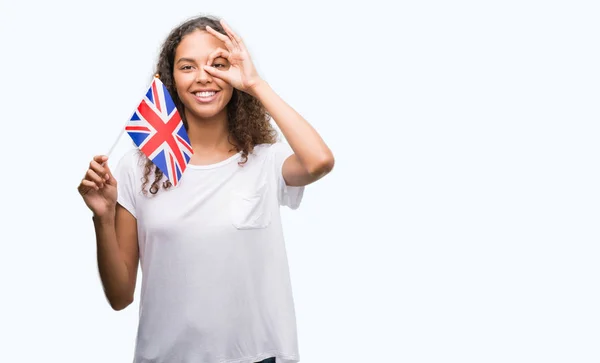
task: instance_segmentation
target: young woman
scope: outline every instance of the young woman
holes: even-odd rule
[[[94,157],[78,189],[88,207],[93,213],[99,271],[106,297],[115,310],[125,309],[133,300],[138,264],[141,260],[142,282],[134,363],[212,363],[299,362],[294,305],[279,210],[280,206],[298,209],[305,186],[320,179],[332,170],[334,163],[332,152],[308,122],[281,99],[257,73],[243,41],[225,22],[209,17],[197,17],[174,28],[162,46],[156,72],[169,91],[183,119],[194,153],[179,183],[174,187],[152,162],[135,149],[125,154],[112,173],[107,166],[107,156],[101,155]],[[271,116],[289,144],[276,141],[277,134],[270,124]]]

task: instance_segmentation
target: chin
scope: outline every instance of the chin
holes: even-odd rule
[[[186,107],[189,113],[193,115],[194,117],[207,119],[208,118],[213,118],[218,115],[227,111],[226,110],[225,108],[218,108],[214,106],[210,107],[199,107],[195,106],[197,107]]]

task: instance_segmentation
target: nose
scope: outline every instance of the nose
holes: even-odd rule
[[[201,67],[197,75],[196,82],[205,84],[206,83],[212,82],[212,78],[208,72],[207,72],[202,68]]]

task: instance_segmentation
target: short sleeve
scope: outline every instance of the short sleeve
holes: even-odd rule
[[[287,206],[292,209],[297,209],[300,205],[303,195],[305,187],[303,186],[298,187],[294,186],[288,186],[283,177],[283,165],[286,159],[293,154],[293,151],[287,143],[281,142],[277,142],[269,147],[274,163],[275,173],[277,181],[279,205],[283,206]]]
[[[136,169],[138,158],[137,153],[137,149],[133,149],[124,154],[113,171],[113,175],[117,181],[117,202],[123,207],[130,212],[133,216],[137,218],[135,209],[136,205],[135,191],[136,185]]]

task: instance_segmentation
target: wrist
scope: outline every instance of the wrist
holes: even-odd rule
[[[114,212],[107,212],[109,213],[99,214],[101,215],[93,213],[92,218],[92,219],[95,225],[110,225],[114,224],[115,220],[115,216],[116,217]]]
[[[259,98],[265,89],[269,87],[268,83],[261,78],[256,81],[249,87],[248,92],[251,95],[256,98]]]

